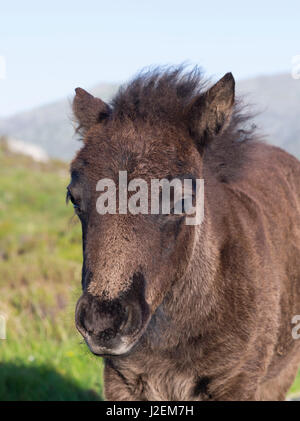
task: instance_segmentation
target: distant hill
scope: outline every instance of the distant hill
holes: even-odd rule
[[[0,136],[3,135],[16,138],[29,143],[37,145],[46,151],[50,157],[66,160],[70,160],[81,144],[75,140],[71,108],[71,98],[67,98],[56,102],[45,105],[35,109],[15,115],[9,118],[0,120]],[[98,86],[90,90],[94,95],[99,96],[106,101],[110,99],[116,91],[119,86],[112,84],[99,84]]]
[[[300,159],[300,80],[295,80],[288,74],[263,76],[237,82],[237,94],[247,94],[246,101],[256,105],[252,109],[261,112],[254,121],[266,135],[269,142],[282,147]],[[75,151],[80,145],[75,139],[72,123],[70,100],[65,99],[55,103],[43,106],[27,112],[21,113],[4,120],[0,120],[0,135],[5,134],[42,147],[50,156],[67,160],[71,159]],[[119,87],[115,84],[101,84],[90,90],[94,95],[99,96],[106,101],[110,99]]]
[[[290,74],[279,74],[281,75],[263,76],[242,81],[237,84],[239,93],[247,94],[246,98],[248,102],[256,105],[253,109],[260,112],[255,118],[255,122],[258,126],[266,135],[269,142],[275,145],[279,146],[298,157],[300,160],[300,80],[293,79]]]
[[[7,150],[13,153],[20,154],[31,157],[34,161],[39,162],[43,162],[45,163],[49,161],[49,158],[47,154],[44,149],[43,149],[38,145],[12,138],[7,137],[0,137],[0,147],[4,143]]]

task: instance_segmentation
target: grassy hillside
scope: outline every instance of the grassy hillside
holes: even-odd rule
[[[65,205],[64,197],[68,178],[67,168],[63,163],[53,161],[49,164],[36,164],[29,158],[10,154],[2,148],[0,152],[0,312],[7,315],[7,340],[0,340],[0,400],[96,400],[102,397],[102,362],[88,352],[74,326],[74,305],[80,293],[81,248],[80,225],[72,220],[73,210]]]
[[[36,164],[29,158],[11,154],[0,147],[0,313],[7,314],[7,340],[0,340],[0,400],[98,400],[102,398],[102,361],[88,352],[74,326],[74,305],[80,293],[81,247],[80,226],[72,216],[73,210],[65,205],[65,189],[68,182],[68,175],[66,165],[53,161],[48,164]],[[300,375],[291,391],[300,391]]]

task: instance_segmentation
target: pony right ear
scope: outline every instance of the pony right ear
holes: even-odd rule
[[[77,131],[81,131],[85,132],[89,130],[92,126],[99,123],[108,117],[111,111],[110,107],[104,102],[100,99],[93,96],[80,87],[75,89],[76,94],[73,103],[73,113],[79,124]]]
[[[215,136],[222,133],[229,125],[233,111],[235,100],[235,83],[232,73],[228,73],[214,85],[204,93],[195,98],[189,109],[190,123],[190,130],[196,139],[199,148],[202,149],[207,143],[211,139]]]

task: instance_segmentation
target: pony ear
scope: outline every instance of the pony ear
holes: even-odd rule
[[[76,88],[75,90],[76,94],[73,103],[73,113],[79,124],[77,131],[83,130],[85,132],[91,128],[94,125],[100,122],[105,119],[109,116],[111,110],[109,106],[99,98],[96,98],[81,88]]]
[[[190,106],[189,110],[190,132],[195,138],[200,147],[204,146],[215,136],[221,133],[226,129],[230,122],[235,98],[235,81],[231,73],[228,73],[208,90],[196,98]]]

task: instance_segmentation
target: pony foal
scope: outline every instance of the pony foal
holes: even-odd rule
[[[300,341],[293,338],[293,317],[300,314],[300,164],[297,159],[280,149],[261,142],[235,98],[233,76],[229,73],[209,89],[197,69],[187,74],[180,67],[141,74],[119,90],[110,105],[77,87],[73,108],[84,143],[71,165],[71,180],[67,191],[82,224],[83,255],[82,282],[83,293],[76,306],[76,324],[92,353],[105,357],[105,395],[108,400],[283,400],[296,374],[300,359]],[[119,171],[127,171],[128,182],[135,178],[143,179],[149,187],[153,179],[205,179],[204,220],[200,225],[185,225],[186,213],[124,214],[120,212],[99,214],[95,206],[100,193],[95,190],[99,180],[112,179],[118,187]]]

